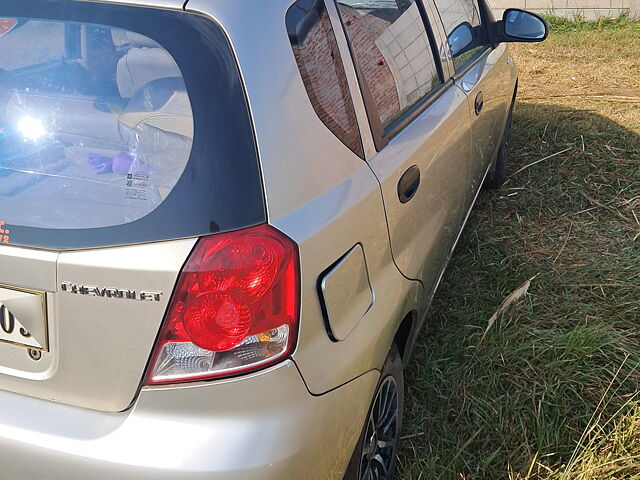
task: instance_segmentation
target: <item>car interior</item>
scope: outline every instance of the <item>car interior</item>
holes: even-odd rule
[[[13,30],[0,37],[0,45],[15,49],[20,61],[12,65],[0,65],[0,154],[0,194],[5,202],[11,202],[16,218],[42,228],[88,228],[121,224],[146,215],[164,200],[178,180],[188,161],[193,137],[193,121],[190,100],[179,68],[169,53],[150,38],[124,30],[94,25],[22,19]],[[73,200],[76,212],[73,216],[67,215],[67,206]],[[35,39],[28,51],[22,40],[27,36]],[[34,53],[34,46],[44,46]]]

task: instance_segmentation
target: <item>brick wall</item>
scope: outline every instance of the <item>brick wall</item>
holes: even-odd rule
[[[411,3],[400,16],[391,18],[367,14],[340,4],[340,13],[348,32],[352,47],[381,118],[384,124],[428,93],[439,82],[434,59],[427,38],[419,11],[415,3]],[[320,119],[340,138],[354,150],[358,142],[358,132],[345,78],[337,73],[340,59],[326,11],[320,17],[307,24],[309,29],[298,39],[300,45],[294,45],[294,51],[309,97]]]

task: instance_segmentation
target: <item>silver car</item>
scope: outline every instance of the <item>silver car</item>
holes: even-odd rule
[[[0,473],[2,480],[143,479],[390,479],[393,475],[402,419],[403,368],[458,237],[481,186],[497,187],[504,180],[511,115],[518,75],[506,41],[542,41],[548,33],[543,19],[521,10],[508,10],[497,23],[485,0],[131,0],[127,1],[3,0],[0,6]]]

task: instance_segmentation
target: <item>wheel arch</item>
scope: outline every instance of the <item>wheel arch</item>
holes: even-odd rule
[[[405,315],[397,329],[392,342],[397,347],[402,359],[403,366],[407,365],[411,356],[419,328],[418,313],[414,310]]]

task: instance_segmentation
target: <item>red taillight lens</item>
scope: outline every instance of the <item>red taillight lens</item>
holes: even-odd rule
[[[1,37],[9,32],[17,25],[18,21],[16,18],[0,18],[0,37]]]
[[[289,355],[294,348],[297,332],[299,300],[299,272],[297,246],[289,238],[267,224],[243,230],[204,237],[199,241],[180,275],[160,334],[154,352],[146,380],[146,384],[173,383],[230,375],[270,365]]]

